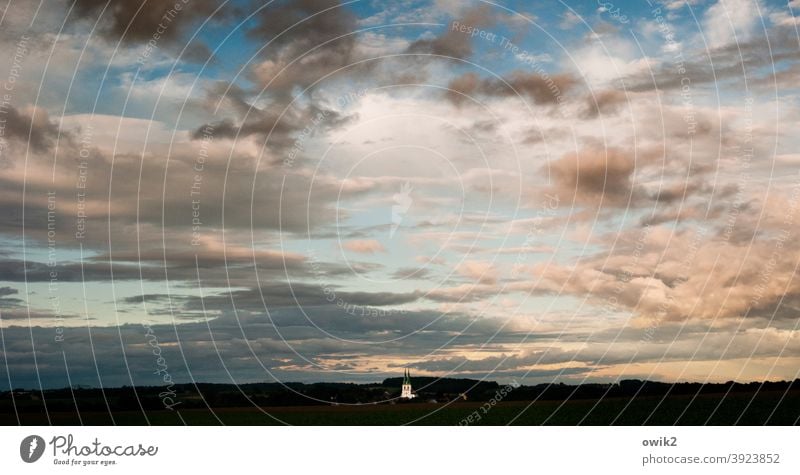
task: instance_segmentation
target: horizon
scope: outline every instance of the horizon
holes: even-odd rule
[[[578,387],[585,385],[611,386],[626,382],[633,382],[650,383],[673,386],[680,385],[705,385],[722,386],[735,384],[744,386],[751,385],[777,384],[781,383],[792,384],[800,381],[800,377],[793,380],[765,380],[710,382],[706,381],[673,381],[645,380],[633,378],[613,381],[605,381],[574,383],[545,382],[529,384],[519,384],[519,387],[559,386]],[[262,381],[229,383],[205,381],[192,381],[186,382],[176,381],[169,387],[180,386],[205,385],[232,386],[263,385],[262,384],[287,386],[292,385],[338,384],[347,385],[359,385],[364,386],[384,384],[389,380],[399,380],[402,384],[403,376],[389,376],[381,380],[363,381]],[[79,385],[60,387],[29,387],[1,388],[0,392],[13,392],[18,391],[35,392],[69,390],[113,390],[129,388],[157,388],[165,386],[158,384],[151,385],[98,387],[83,385]],[[515,380],[503,381],[488,379],[476,379],[468,377],[439,377],[426,375],[424,376],[411,376],[412,379],[432,379],[436,382],[445,380],[470,381],[481,383],[492,383],[500,385],[514,384]]]
[[[796,381],[800,376],[800,242],[800,136],[798,0],[731,0],[623,2],[613,8],[593,2],[529,4],[522,1],[407,0],[387,6],[368,0],[275,1],[151,0],[144,16],[129,2],[78,1],[44,7],[36,1],[16,2],[0,16],[0,348],[0,388],[158,386],[180,381],[238,385],[252,381],[367,382],[409,369],[417,377],[441,375],[533,385],[599,383],[622,380],[725,382]]]

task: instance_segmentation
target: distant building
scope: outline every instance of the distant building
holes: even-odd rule
[[[416,397],[416,394],[413,393],[410,378],[410,373],[408,369],[406,369],[404,374],[404,378],[402,386],[401,398],[406,399],[412,399]]]

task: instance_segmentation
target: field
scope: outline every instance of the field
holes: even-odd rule
[[[166,410],[130,411],[113,412],[113,418],[106,412],[93,411],[80,413],[72,412],[23,412],[16,416],[13,412],[0,414],[0,424],[13,425],[20,423],[24,425],[148,425],[275,425],[279,424],[300,425],[397,425],[406,424],[429,425],[612,425],[796,425],[800,416],[800,394],[796,391],[762,391],[757,394],[703,395],[694,398],[690,396],[649,397],[592,400],[546,401],[527,402],[523,401],[500,402],[492,407],[483,402],[460,402],[449,404],[422,403],[366,405],[218,408],[212,409],[185,409],[174,412]]]

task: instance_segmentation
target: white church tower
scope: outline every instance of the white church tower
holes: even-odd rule
[[[413,393],[410,378],[410,373],[408,369],[406,369],[404,374],[404,378],[402,386],[401,398],[406,399],[412,399],[416,397],[416,394]]]

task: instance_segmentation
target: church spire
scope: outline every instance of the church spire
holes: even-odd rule
[[[410,377],[410,371],[407,367],[404,370],[404,376],[402,385],[401,398],[408,399],[412,399],[417,396],[412,392]]]

